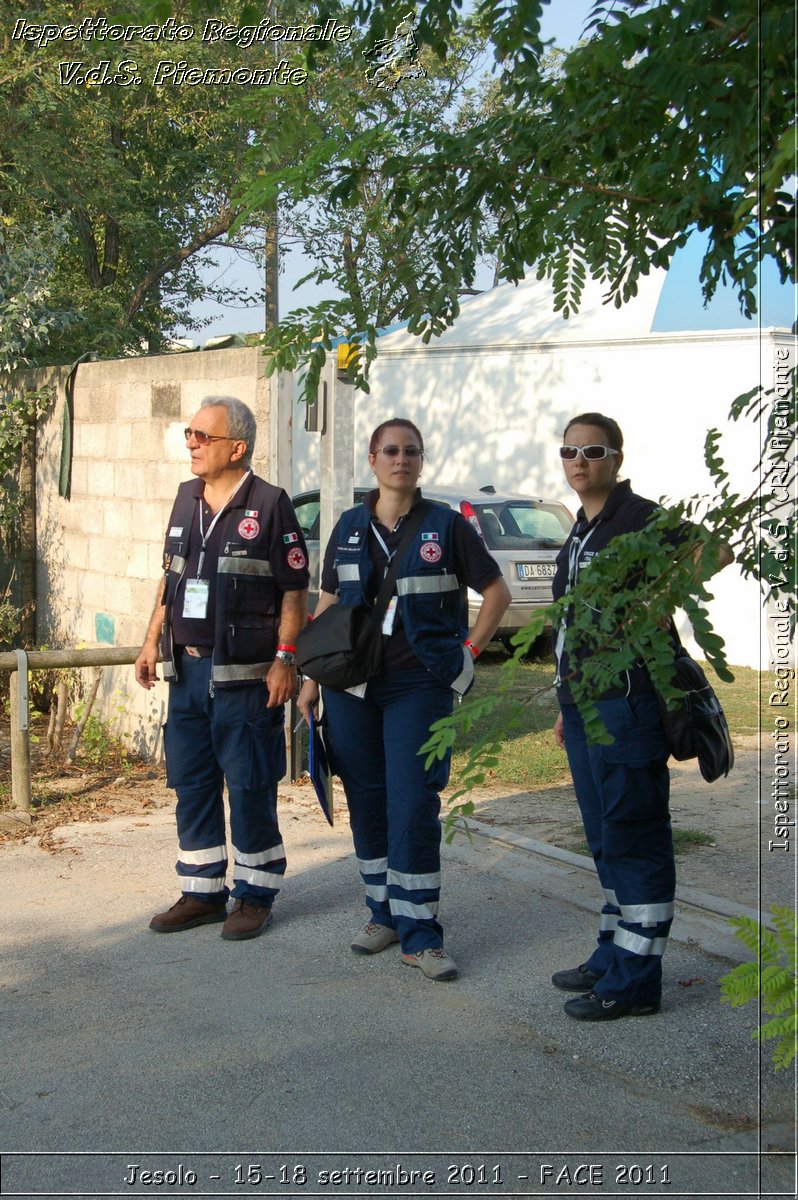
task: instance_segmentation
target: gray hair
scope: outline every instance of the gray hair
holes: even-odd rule
[[[211,407],[222,407],[227,413],[228,434],[232,439],[244,441],[247,447],[243,462],[246,466],[250,466],[255,444],[257,428],[255,418],[249,407],[242,401],[234,397],[222,396],[211,396],[203,398],[200,408]]]

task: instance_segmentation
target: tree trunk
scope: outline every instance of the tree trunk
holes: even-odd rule
[[[266,332],[276,327],[279,321],[279,300],[278,296],[279,278],[278,220],[277,211],[277,206],[276,201],[273,208],[266,218],[265,227],[265,306],[264,315]]]

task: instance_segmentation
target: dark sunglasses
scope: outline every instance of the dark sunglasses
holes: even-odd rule
[[[597,461],[602,460],[609,455],[617,455],[619,451],[608,447],[604,445],[594,444],[581,447],[569,445],[563,445],[559,447],[559,452],[561,459],[569,461],[575,460],[580,453],[585,461]]]
[[[231,438],[226,435],[210,435],[200,430],[187,427],[184,430],[185,439],[188,443],[192,435],[199,445],[206,445],[217,440],[239,440]]]
[[[407,458],[412,459],[423,457],[423,451],[419,448],[415,446],[404,447],[399,447],[395,445],[389,445],[378,449],[375,453],[380,452],[390,458],[394,458],[403,453]]]

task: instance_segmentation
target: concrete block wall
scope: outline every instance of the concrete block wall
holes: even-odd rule
[[[147,626],[162,569],[163,536],[177,486],[191,475],[182,431],[207,395],[234,395],[250,405],[259,424],[253,465],[258,473],[269,476],[271,435],[271,386],[264,373],[264,358],[257,349],[245,348],[81,364],[77,370],[74,392],[73,456],[70,500],[58,496],[66,370],[47,373],[57,385],[57,399],[37,432],[37,644],[55,647],[104,645],[140,646]],[[105,667],[96,709],[143,754],[157,756],[166,705],[166,685],[161,683],[148,694],[134,682],[132,667]]]

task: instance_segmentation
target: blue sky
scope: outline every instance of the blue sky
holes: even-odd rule
[[[699,285],[700,266],[708,240],[708,236],[694,231],[685,247],[675,255],[663,286],[652,327],[654,332],[667,332],[677,330],[725,329],[744,327],[750,324],[740,313],[739,303],[729,288],[719,288],[709,305],[704,306]],[[767,259],[760,268],[757,324],[764,328],[774,326],[791,327],[796,318],[796,291],[794,287],[781,284],[775,263]]]
[[[677,329],[734,328],[749,324],[740,313],[738,303],[728,289],[721,288],[709,306],[704,307],[700,293],[699,270],[706,238],[695,233],[673,261],[663,288],[653,325],[655,332],[666,332]],[[544,11],[542,36],[567,49],[578,41],[594,0],[552,0]],[[775,266],[768,261],[763,268],[760,281],[760,310],[758,320],[762,326],[791,326],[796,317],[796,293],[794,288],[781,285]],[[264,327],[260,308],[242,309],[237,307],[203,304],[195,306],[195,312],[212,318],[211,324],[190,336],[200,344],[210,337],[225,333],[259,331]],[[309,272],[308,261],[294,251],[285,258],[280,287],[280,311],[283,316],[292,309],[318,302],[333,295],[332,289],[323,291],[311,283],[293,291],[297,281]],[[215,275],[227,274],[227,281],[246,282],[254,288],[258,286],[257,273],[251,264],[232,253],[216,252],[220,265]]]

